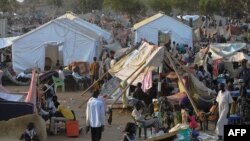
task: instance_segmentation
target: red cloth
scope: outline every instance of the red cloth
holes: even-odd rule
[[[214,76],[218,76],[218,64],[223,60],[221,59],[216,59],[218,60],[214,60],[213,63],[213,74]]]
[[[34,112],[36,112],[36,93],[37,91],[36,80],[37,82],[35,70],[33,70],[32,73],[32,78],[29,89],[28,93],[26,97],[25,102],[28,102],[33,104],[34,106]]]
[[[195,117],[196,116],[188,116],[189,122],[189,127],[192,129],[194,129],[198,127]]]

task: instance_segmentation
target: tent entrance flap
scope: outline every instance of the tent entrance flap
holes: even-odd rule
[[[61,64],[60,61],[60,57],[61,59],[60,54],[62,53],[59,53],[59,44],[48,44],[46,45],[45,46],[45,63],[44,70],[49,70],[54,66],[56,65],[57,61],[58,59],[60,64]]]

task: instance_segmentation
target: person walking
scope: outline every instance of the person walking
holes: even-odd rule
[[[219,138],[219,140],[222,140],[222,138],[224,134],[224,125],[227,125],[228,123],[228,118],[230,114],[230,111],[231,103],[233,103],[233,100],[231,95],[225,88],[225,84],[223,83],[221,83],[220,88],[220,90],[217,96],[216,101],[218,103],[219,111],[219,118],[217,122],[215,131]]]
[[[102,132],[104,131],[105,119],[105,106],[102,100],[98,99],[99,91],[95,91],[90,99],[88,100],[86,112],[86,120],[87,132],[88,132],[90,128],[91,132],[91,137],[92,141],[99,141],[101,140]]]

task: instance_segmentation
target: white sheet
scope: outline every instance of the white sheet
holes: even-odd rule
[[[22,95],[18,95],[9,93],[0,92],[0,98],[1,98],[8,101],[19,101],[24,97]]]
[[[7,47],[12,45],[14,43],[12,41],[20,36],[17,36],[15,37],[1,38],[0,39],[0,49]]]

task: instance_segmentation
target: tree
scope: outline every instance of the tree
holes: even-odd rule
[[[49,4],[51,4],[57,7],[62,7],[63,3],[63,0],[47,0]]]
[[[199,8],[201,13],[206,15],[211,14],[217,13],[221,11],[219,11],[220,7],[219,2],[218,0],[199,0]]]
[[[104,0],[104,6],[109,7],[114,10],[116,11],[125,12],[131,15],[135,15],[141,12],[144,12],[145,10],[145,6],[143,2],[139,0]]]
[[[102,9],[103,0],[78,0],[76,1],[77,3],[78,8],[79,6],[78,11],[84,12],[82,13],[89,12],[92,10],[98,10]]]
[[[0,7],[1,11],[6,12],[13,12],[19,5],[17,1],[15,0],[2,0],[0,3]]]
[[[162,11],[166,13],[167,14],[169,14],[170,13],[172,9],[171,4],[172,6],[172,1],[170,0],[149,0],[148,3],[153,10],[156,11]]]

